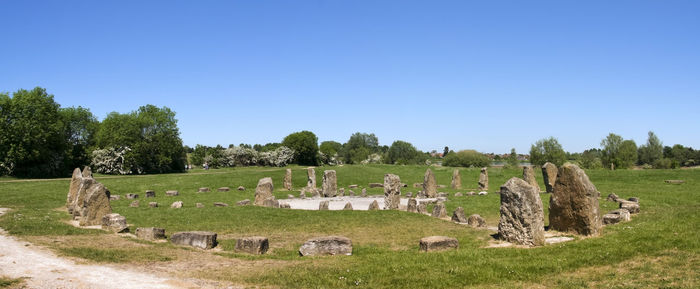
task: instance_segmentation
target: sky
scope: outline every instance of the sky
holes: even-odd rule
[[[508,153],[512,147],[525,154],[536,141],[554,135],[566,151],[577,152],[600,146],[600,141],[611,132],[642,145],[651,130],[667,145],[680,144],[700,149],[700,1],[319,1],[0,1],[0,91],[9,93],[38,86],[45,88],[62,107],[85,106],[100,120],[112,111],[127,113],[149,103],[174,110],[184,145],[249,144],[279,142],[290,133],[305,130],[313,131],[321,141],[333,140],[344,144],[354,132],[375,133],[382,146],[397,140],[409,141],[422,151],[473,149],[483,152]]]

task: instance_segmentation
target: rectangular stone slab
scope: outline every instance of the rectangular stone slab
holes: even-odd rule
[[[191,231],[187,232],[180,232],[174,233],[171,237],[171,243],[178,245],[189,246],[197,248],[206,249],[211,249],[217,245],[216,238],[217,238],[217,234],[213,232],[201,231]]]

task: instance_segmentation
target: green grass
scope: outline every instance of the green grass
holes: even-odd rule
[[[289,192],[281,189],[285,168],[234,168],[208,171],[197,170],[183,174],[136,176],[95,176],[115,194],[140,193],[141,208],[129,208],[130,200],[112,201],[113,210],[125,216],[132,230],[144,226],[164,227],[167,234],[187,230],[210,230],[219,234],[221,252],[208,253],[253,264],[276,262],[266,270],[194,272],[196,276],[252,285],[297,288],[363,287],[368,288],[535,287],[539,286],[575,288],[602,287],[636,288],[641,287],[698,287],[698,233],[700,229],[700,170],[592,170],[587,173],[602,195],[600,203],[602,213],[615,209],[616,203],[604,201],[607,194],[614,193],[621,197],[639,197],[642,210],[631,222],[605,227],[602,236],[531,249],[505,248],[483,248],[491,238],[492,231],[474,229],[421,215],[397,211],[308,211],[275,209],[251,206],[238,207],[233,204],[242,199],[253,199],[255,186],[261,177],[273,177],[276,198],[285,198]],[[102,231],[78,229],[62,223],[70,218],[65,212],[54,209],[64,206],[69,183],[66,179],[13,182],[3,178],[0,182],[0,207],[14,208],[0,219],[0,226],[14,235],[47,238],[92,235],[99,240],[110,236]],[[66,244],[55,247],[60,253],[99,262],[188,262],[181,258],[168,259],[169,252],[190,250],[165,244],[151,244],[141,241],[123,240],[135,245],[122,248],[104,248],[92,245]],[[402,192],[418,192],[411,184],[421,182],[426,166],[401,166],[369,165],[316,168],[317,182],[320,186],[324,169],[336,169],[339,188],[354,184],[366,187],[370,182],[382,182],[384,173],[397,173],[408,186]],[[499,218],[499,186],[512,176],[522,177],[522,171],[491,168],[489,172],[490,183],[488,196],[450,197],[446,204],[449,215],[457,207],[463,207],[467,215],[477,213],[485,218],[489,226],[496,226]],[[353,256],[309,258],[299,258],[296,249],[308,238],[332,234],[343,235],[353,239]],[[418,252],[418,239],[430,235],[445,235],[458,238],[460,250],[427,254]],[[270,240],[270,251],[261,257],[233,252],[238,236],[266,235]],[[437,189],[448,193],[476,191],[479,169],[461,169],[463,189]],[[449,185],[453,168],[432,167],[439,184]],[[306,185],[306,167],[292,167],[295,189]],[[170,209],[169,204],[178,199],[184,202],[183,209]],[[663,183],[664,179],[684,179],[687,183],[676,185]],[[156,190],[157,198],[143,199],[146,189]],[[180,190],[180,197],[166,197],[165,190]],[[212,193],[196,193],[198,187],[211,187]],[[546,214],[550,196],[541,194]],[[148,201],[159,201],[160,208],[147,208]],[[368,194],[383,194],[382,188],[368,189]],[[213,207],[213,202],[227,202],[231,207]],[[216,192],[217,187],[231,187],[231,192]],[[535,170],[543,191],[541,171]],[[197,201],[206,205],[204,209],[194,208]],[[622,267],[631,269],[621,273],[613,273]],[[245,186],[245,191],[234,190],[240,185]]]
[[[11,286],[15,286],[19,285],[22,281],[22,279],[14,279],[1,276],[0,277],[0,288],[6,288]]]

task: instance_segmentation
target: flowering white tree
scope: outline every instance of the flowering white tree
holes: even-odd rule
[[[132,168],[127,164],[126,157],[131,150],[129,147],[113,148],[115,147],[109,147],[104,149],[99,149],[92,152],[92,158],[91,167],[95,172],[105,174],[132,174]],[[136,171],[140,173],[140,170]]]

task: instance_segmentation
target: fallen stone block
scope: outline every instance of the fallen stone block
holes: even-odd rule
[[[454,238],[443,236],[431,236],[425,237],[420,239],[419,246],[421,251],[429,252],[434,251],[438,251],[454,249],[458,249],[459,245],[458,240]]]
[[[299,252],[301,256],[335,255],[352,255],[352,243],[349,238],[341,236],[329,236],[327,237],[323,237],[311,239],[308,240],[300,247]]]
[[[209,249],[214,248],[217,244],[217,234],[213,232],[201,231],[191,231],[187,232],[180,232],[174,233],[171,237],[171,243],[178,245],[188,246],[203,249]]]
[[[251,254],[256,254],[258,255],[265,254],[269,248],[269,243],[268,238],[264,237],[255,236],[253,237],[246,237],[238,239],[235,246],[235,250],[239,252],[243,252]]]
[[[137,238],[151,241],[166,239],[165,233],[165,229],[161,228],[151,227],[139,227],[138,229],[137,227],[135,234]]]

